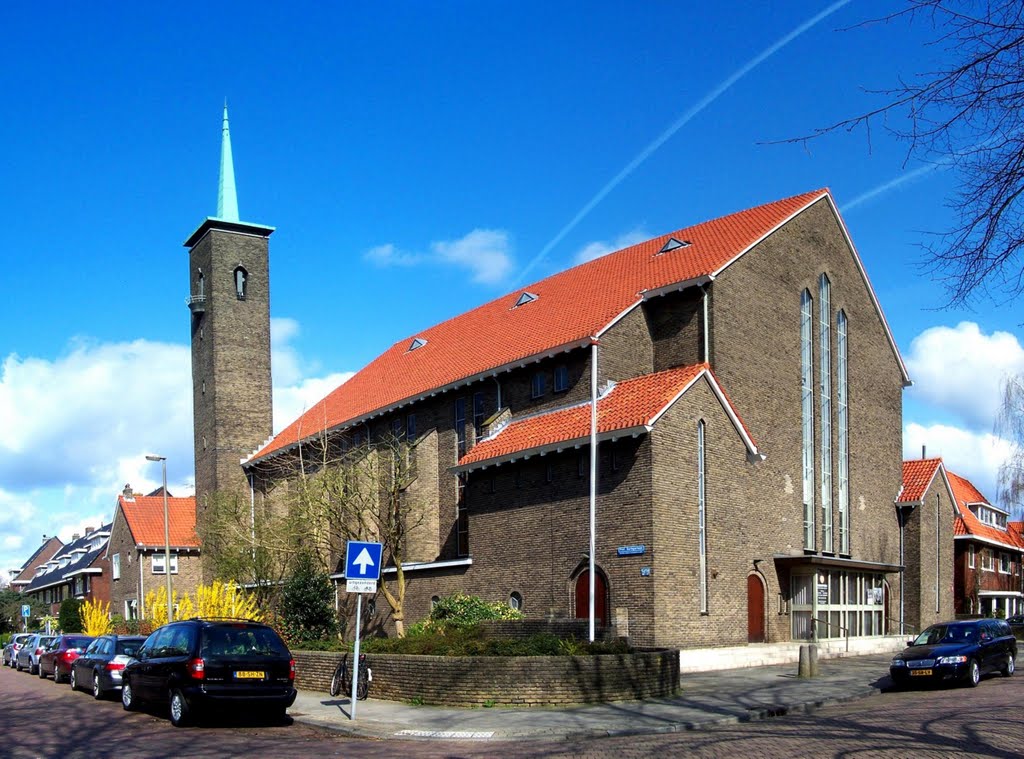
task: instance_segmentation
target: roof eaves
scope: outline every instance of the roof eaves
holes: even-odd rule
[[[954,540],[969,540],[984,543],[1006,549],[1024,553],[1024,548],[1011,543],[1006,543],[990,538],[971,533],[963,535],[958,535],[954,536]],[[965,524],[965,528],[970,530],[969,526]]]
[[[668,284],[660,287],[642,291],[641,296],[642,301],[648,300],[692,287],[699,287],[713,282],[715,278],[716,274],[705,274],[697,277]]]
[[[418,395],[412,396],[333,426],[316,432],[288,445],[257,458],[256,453],[269,445],[276,436],[272,437],[262,446],[240,462],[243,467],[250,467],[296,449],[319,435],[336,433],[363,423],[403,407],[472,383],[526,366],[556,355],[589,346],[594,338],[588,335],[541,351],[460,379]],[[634,304],[616,319],[620,318],[638,304]]]
[[[589,445],[590,435],[579,437],[528,448],[482,460],[454,466],[448,469],[455,474],[468,473],[473,471],[516,461],[522,459],[528,459],[534,456],[544,456],[552,452],[557,453],[567,449],[577,449]],[[602,432],[597,435],[598,442],[609,440],[615,440],[626,437],[635,437],[649,433],[652,428],[648,425],[636,425],[630,427]]]

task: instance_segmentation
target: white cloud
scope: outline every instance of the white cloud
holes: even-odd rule
[[[306,410],[350,378],[355,372],[334,373],[322,378],[309,378],[294,385],[283,387],[275,387],[273,394],[274,416],[274,433],[276,434],[291,423]]]
[[[650,238],[650,235],[641,228],[636,228],[619,236],[612,241],[594,241],[587,244],[574,255],[574,264],[580,264],[636,244]]]
[[[1006,459],[1010,451],[1009,443],[990,433],[975,433],[955,427],[939,424],[923,425],[909,422],[904,430],[903,454],[906,459],[920,459],[923,445],[929,458],[941,457],[948,469],[970,480],[990,502],[997,503],[998,494],[997,490],[998,472],[1000,466]]]
[[[477,228],[457,240],[434,241],[429,245],[430,254],[405,251],[390,243],[377,246],[365,252],[362,258],[379,266],[408,266],[432,263],[438,263],[462,267],[470,272],[475,283],[496,284],[506,279],[513,265],[510,240],[507,231]]]
[[[910,397],[957,416],[972,430],[991,430],[1000,404],[1000,385],[1008,373],[1024,373],[1024,349],[1015,335],[1000,330],[985,335],[976,323],[964,321],[954,328],[943,326],[927,329],[913,340],[906,363],[914,385],[909,392]]]

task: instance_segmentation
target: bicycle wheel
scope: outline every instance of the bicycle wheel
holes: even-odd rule
[[[369,679],[368,670],[365,666],[360,669],[358,678],[357,697],[358,700],[365,700],[368,695]]]
[[[336,668],[332,677],[330,685],[330,693],[331,697],[337,697],[341,692],[343,688],[344,672],[344,663],[340,662]]]

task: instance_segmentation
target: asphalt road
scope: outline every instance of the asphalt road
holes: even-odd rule
[[[116,700],[97,702],[89,694],[5,668],[0,671],[0,757],[151,757],[174,756],[205,757],[491,757],[672,757],[858,757],[1021,757],[1024,753],[1024,726],[1019,713],[1024,700],[1024,676],[986,678],[976,690],[963,688],[886,693],[860,701],[824,708],[814,713],[689,732],[571,742],[482,742],[372,741],[345,737],[288,720],[269,726],[240,717],[180,730],[171,726],[162,710],[127,714]]]

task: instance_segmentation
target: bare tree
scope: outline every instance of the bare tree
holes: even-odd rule
[[[244,576],[270,594],[289,573],[295,558],[309,551],[328,573],[339,570],[348,540],[376,541],[382,544],[384,560],[394,572],[380,582],[380,590],[390,607],[398,636],[404,635],[404,608],[406,581],[403,564],[409,560],[409,535],[424,523],[427,505],[418,501],[408,488],[416,476],[414,443],[389,435],[358,444],[323,433],[309,439],[288,454],[259,463],[253,474],[264,496],[255,507],[237,498],[222,496],[212,499],[203,530],[204,552],[209,539],[216,547],[218,575]]]
[[[1000,502],[1008,508],[1017,520],[1024,519],[1024,374],[1009,375],[1003,382],[1003,397],[996,423],[996,433],[1010,444],[1010,453],[1000,467],[998,485]]]
[[[888,89],[868,91],[884,98],[881,106],[786,142],[804,142],[827,133],[865,128],[868,133],[879,119],[887,130],[908,144],[908,157],[950,166],[957,172],[958,191],[947,202],[958,220],[952,229],[935,233],[925,245],[925,265],[947,288],[950,306],[963,305],[982,293],[999,300],[1014,300],[1024,289],[1024,263],[1021,259],[1024,237],[1024,5],[1018,0],[909,0],[903,9],[860,26],[883,22],[930,23],[934,32],[930,45],[941,50],[944,63],[935,70],[923,72]]]

